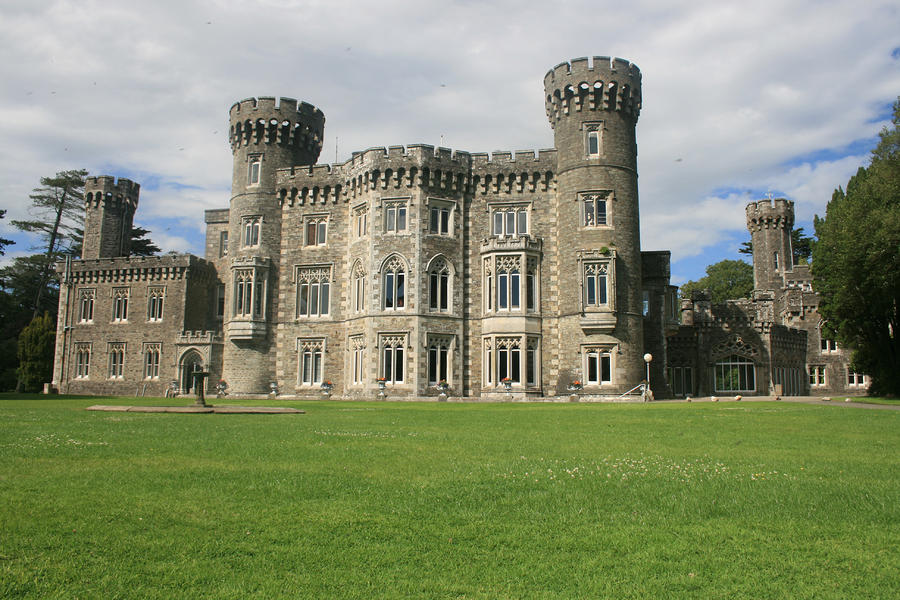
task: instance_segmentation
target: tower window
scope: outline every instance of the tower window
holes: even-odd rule
[[[450,281],[450,270],[445,260],[437,258],[434,262],[429,272],[429,310],[445,312],[449,310]]]
[[[305,246],[312,246],[325,245],[326,241],[327,221],[327,217],[308,218],[306,225]]]
[[[447,336],[431,337],[428,343],[427,367],[428,371],[428,384],[433,386],[442,381],[448,382],[450,377],[449,371],[451,359],[451,338]]]
[[[393,310],[405,308],[406,271],[403,263],[400,258],[395,256],[387,262],[384,270],[383,283],[383,306],[385,310]]]
[[[254,247],[260,245],[260,236],[262,217],[258,216],[251,216],[242,218],[242,245],[245,247]]]
[[[611,192],[599,192],[595,193],[586,193],[581,195],[582,217],[582,223],[584,227],[602,227],[610,225],[609,212],[609,202],[612,196]]]
[[[150,288],[148,291],[148,321],[155,322],[162,321],[163,315],[163,308],[165,292],[165,288]]]
[[[584,354],[584,381],[586,385],[600,385],[612,382],[612,360],[611,353],[598,348],[586,348]]]
[[[381,365],[380,376],[388,383],[404,383],[405,361],[406,334],[398,335],[385,335],[381,337],[380,342],[382,363]]]
[[[385,204],[384,215],[384,231],[390,233],[398,233],[407,231],[407,206],[405,201],[401,203],[396,202]]]
[[[608,294],[608,263],[586,263],[584,266],[584,301],[585,307],[603,307],[609,305]]]
[[[600,153],[601,137],[601,123],[597,122],[592,123],[585,123],[584,127],[585,137],[585,150],[587,157],[592,158],[599,157]]]
[[[528,232],[528,211],[526,207],[507,207],[494,210],[492,214],[492,235],[499,236],[511,236],[526,235]]]
[[[250,159],[248,174],[248,185],[258,185],[260,181],[261,157],[254,157]]]

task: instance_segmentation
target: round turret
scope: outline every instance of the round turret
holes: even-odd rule
[[[784,273],[793,269],[792,259],[791,234],[794,223],[794,202],[781,198],[750,202],[746,208],[746,217],[747,227],[751,234],[751,241],[753,249],[754,285],[755,289],[781,289],[784,285]]]
[[[223,375],[234,393],[265,393],[275,379],[274,364],[269,358],[274,342],[276,317],[278,313],[282,210],[276,194],[276,170],[315,164],[322,147],[325,117],[321,110],[307,103],[288,98],[260,97],[242,100],[231,107],[229,137],[233,155],[232,195],[229,210],[229,269],[222,279],[226,289],[224,366]]]
[[[138,205],[140,185],[128,179],[109,176],[89,177],[85,180],[84,196],[85,202],[85,215],[82,254],[83,259],[112,258],[130,255],[131,237],[133,217]]]
[[[562,232],[557,242],[559,273],[573,273],[576,277],[559,297],[559,311],[564,317],[560,326],[560,364],[581,364],[578,354],[583,348],[616,349],[609,359],[613,373],[605,383],[609,392],[624,393],[643,379],[645,370],[642,307],[642,263],[640,247],[637,172],[637,153],[635,129],[641,106],[641,74],[636,66],[620,58],[595,57],[575,59],[552,68],[544,77],[544,95],[557,153],[557,230]],[[609,294],[601,300],[595,295],[585,296],[586,282],[607,287]],[[603,284],[597,284],[597,272],[603,274]]]

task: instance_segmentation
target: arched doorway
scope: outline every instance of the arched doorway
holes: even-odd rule
[[[181,359],[179,370],[180,388],[182,394],[192,394],[194,385],[193,371],[203,371],[203,359],[198,351],[191,349],[184,353]]]

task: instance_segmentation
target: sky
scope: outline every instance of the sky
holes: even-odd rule
[[[740,257],[736,249],[747,239],[743,206],[770,194],[795,201],[796,225],[811,234],[814,215],[823,215],[832,192],[865,164],[900,92],[900,5],[894,0],[669,1],[429,0],[228,0],[80,1],[4,0],[0,6],[0,140],[0,209],[7,209],[0,236],[15,240],[0,264],[32,252],[35,241],[9,227],[9,220],[29,218],[29,194],[41,178],[69,168],[130,178],[143,185],[136,221],[164,251],[204,253],[203,209],[228,207],[232,161],[227,141],[228,109],[235,101],[252,96],[286,96],[310,102],[326,114],[325,142],[319,163],[341,162],[369,147],[425,143],[473,152],[551,148],[554,142],[543,104],[543,76],[553,65],[581,56],[618,56],[636,63],[643,75],[643,107],[637,128],[642,249],[672,251],[672,284],[702,277],[707,264]]]

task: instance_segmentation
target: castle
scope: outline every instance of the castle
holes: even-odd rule
[[[163,395],[170,389],[190,393],[195,369],[209,372],[211,382],[226,381],[231,395],[312,396],[325,388],[336,397],[371,399],[383,388],[390,399],[436,396],[445,382],[451,396],[474,399],[565,397],[576,387],[585,398],[613,398],[630,392],[648,376],[656,397],[721,394],[834,393],[864,389],[864,377],[847,372],[844,354],[822,337],[807,267],[791,265],[792,203],[782,200],[753,202],[746,210],[754,248],[754,298],[714,307],[703,295],[680,302],[669,280],[669,251],[640,251],[636,127],[641,107],[641,73],[636,66],[619,58],[593,57],[557,64],[544,78],[546,112],[554,134],[554,149],[523,152],[470,153],[423,145],[368,149],[339,164],[318,165],[326,119],[317,107],[286,98],[263,97],[238,101],[230,109],[229,139],[234,160],[229,208],[206,211],[206,255],[129,256],[129,235],[140,186],[124,178],[90,177],[86,183],[83,258],[58,265],[61,285],[53,385],[66,393]]]

